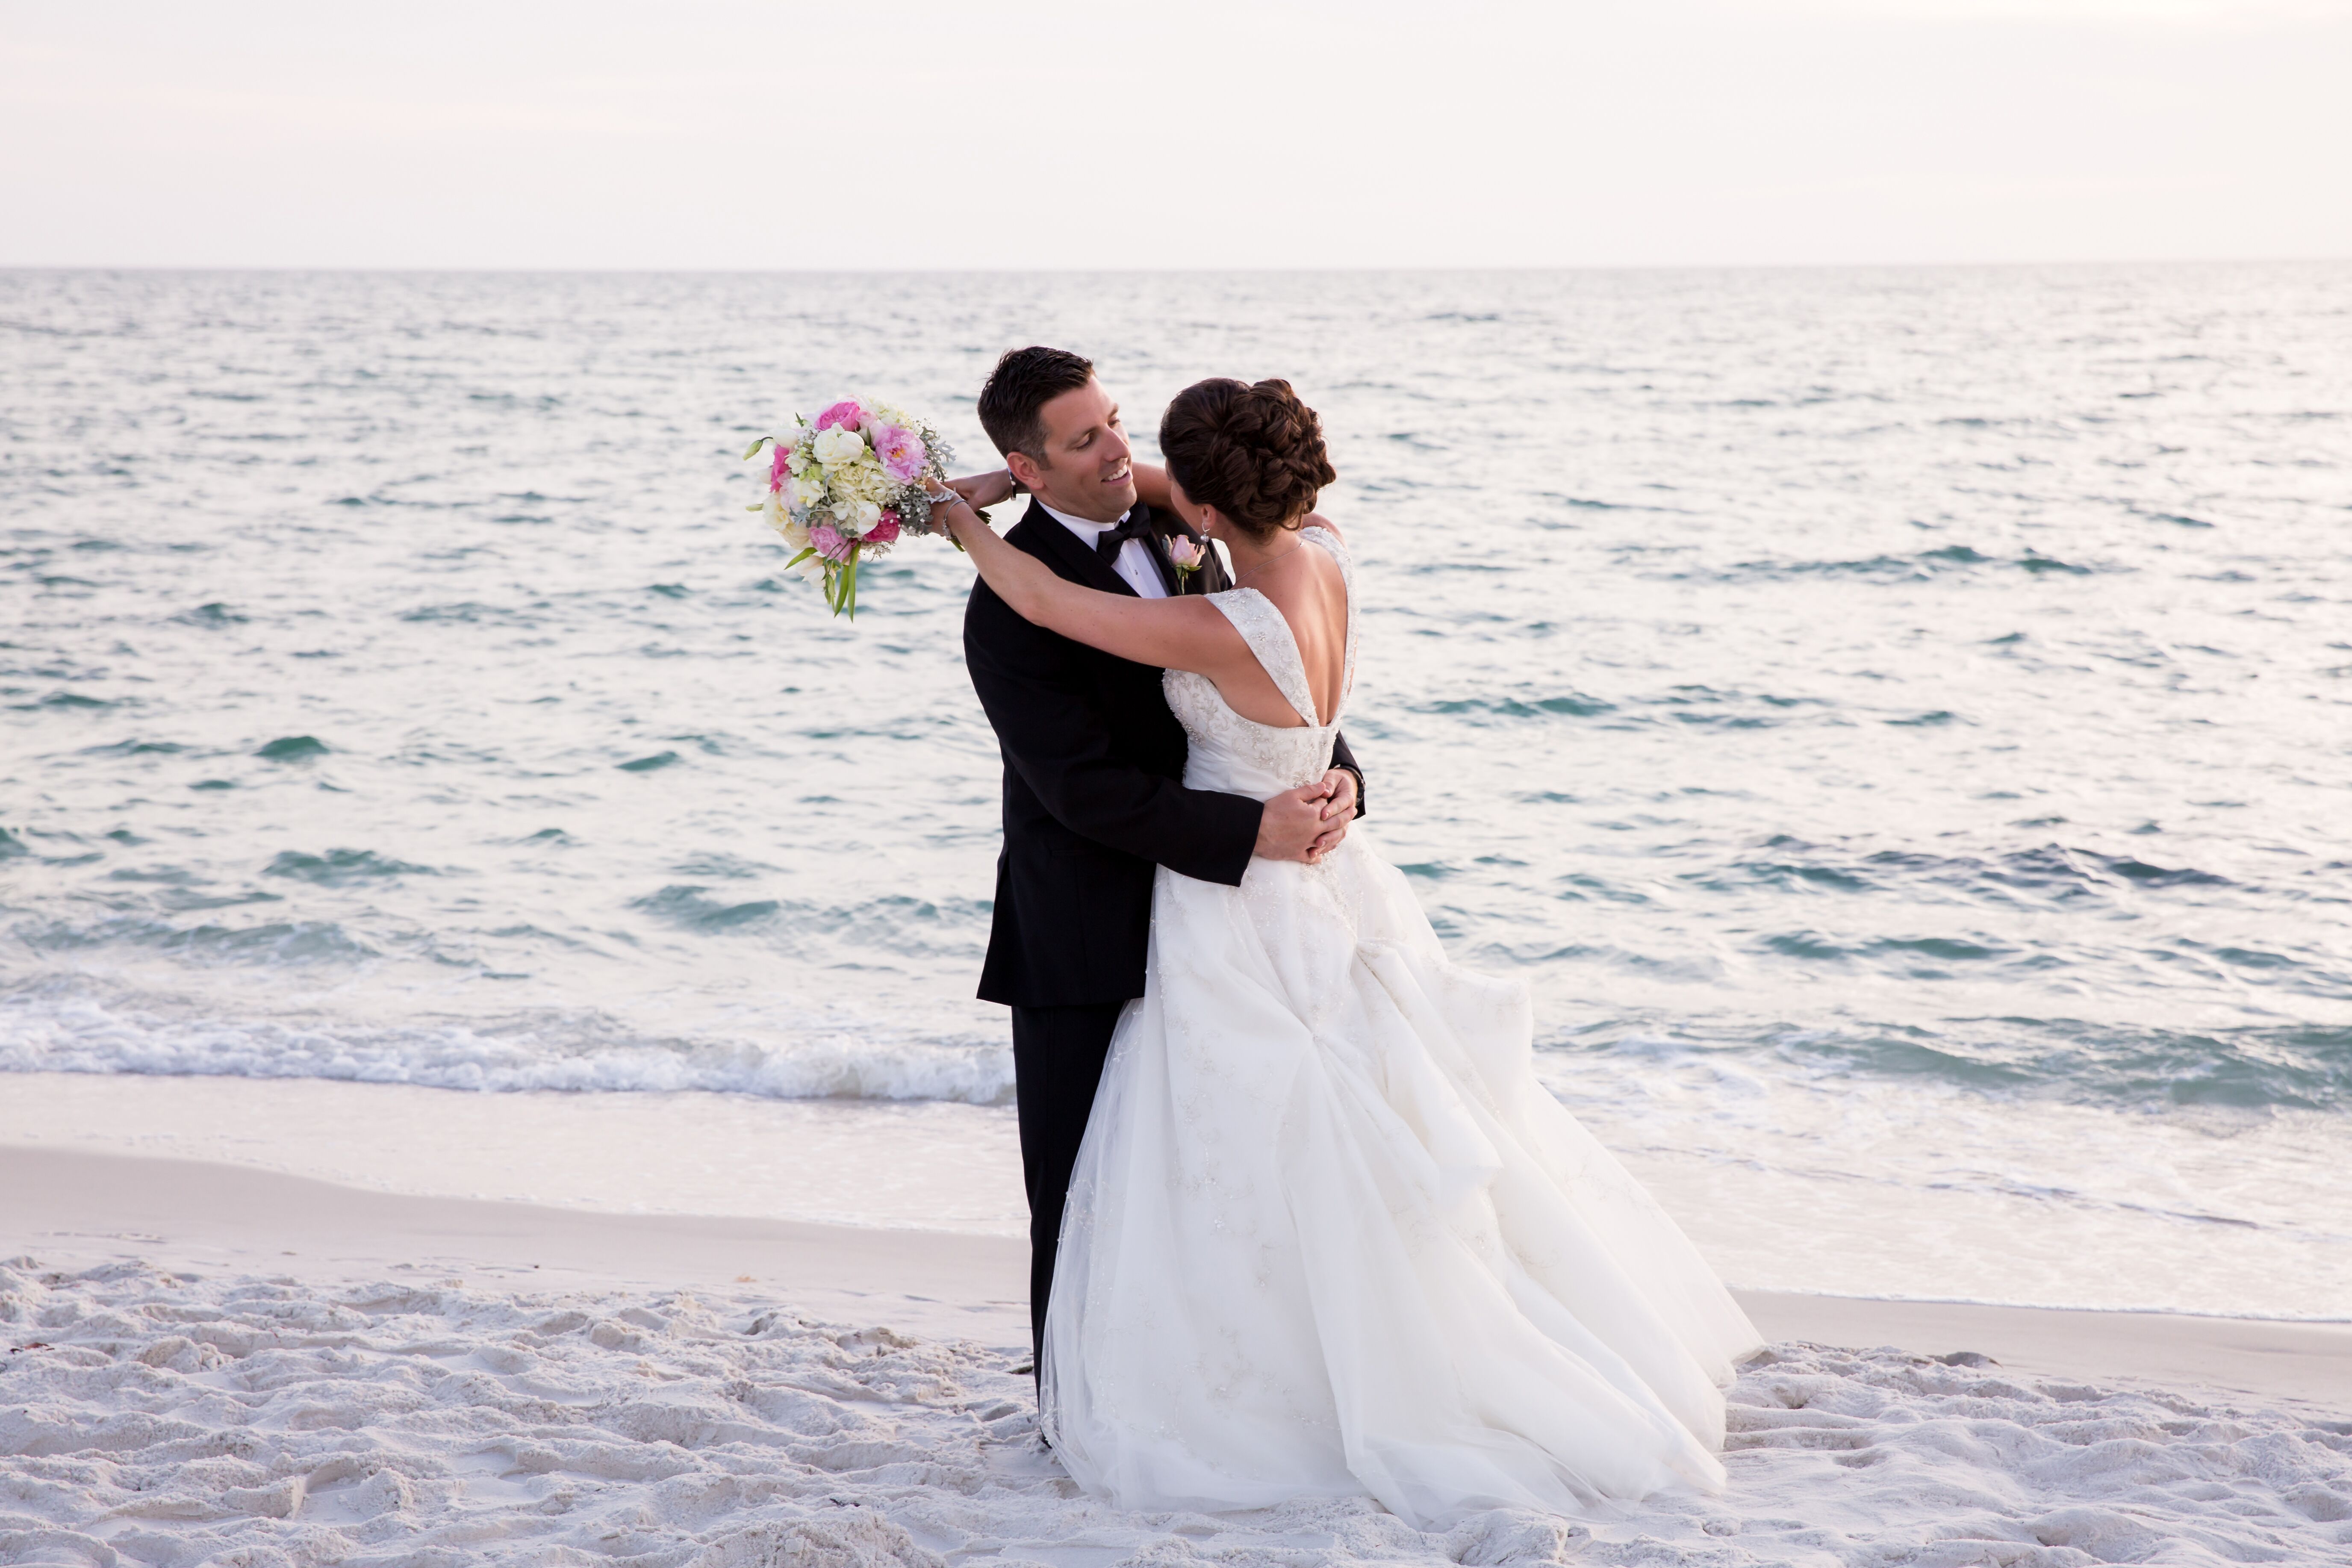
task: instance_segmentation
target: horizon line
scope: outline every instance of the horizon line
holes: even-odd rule
[[[615,266],[547,264],[397,264],[0,262],[0,273],[117,272],[121,273],[460,275],[493,274],[593,276],[696,275],[719,277],[933,276],[1118,276],[1378,274],[1500,274],[1663,272],[1781,272],[1848,270],[1929,271],[2087,268],[2344,265],[2352,262],[2352,253],[2338,255],[2299,255],[1931,261],[1565,262],[1361,265],[1213,265],[1145,268],[1051,265],[971,267],[852,265],[827,267],[735,267],[703,265]]]

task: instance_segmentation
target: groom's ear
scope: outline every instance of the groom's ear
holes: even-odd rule
[[[1008,471],[1024,489],[1034,493],[1040,467],[1029,454],[1016,450],[1006,455],[1005,460]]]

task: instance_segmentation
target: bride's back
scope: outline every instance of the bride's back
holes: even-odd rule
[[[1265,560],[1285,562],[1265,591],[1245,581],[1209,598],[1246,647],[1245,658],[1221,659],[1210,669],[1169,668],[1162,677],[1170,709],[1188,734],[1185,784],[1260,798],[1313,783],[1328,770],[1349,685],[1355,634],[1350,623],[1352,568],[1336,531],[1311,524],[1297,531],[1296,552]]]
[[[1348,632],[1351,610],[1345,574],[1334,555],[1306,537],[1306,530],[1321,528],[1337,539],[1338,531],[1316,516],[1300,531],[1293,552],[1234,591],[1255,589],[1279,612],[1296,647],[1315,709],[1313,723],[1325,727],[1335,721],[1346,694]],[[1229,707],[1244,718],[1274,728],[1306,727],[1309,721],[1282,691],[1276,674],[1260,664],[1241,674],[1218,679],[1218,689]]]

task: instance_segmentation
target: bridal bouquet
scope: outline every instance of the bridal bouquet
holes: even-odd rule
[[[755,441],[744,455],[747,462],[772,446],[767,500],[751,507],[798,552],[786,565],[805,576],[821,576],[827,604],[835,615],[855,615],[859,563],[884,553],[906,532],[933,532],[927,488],[945,480],[949,449],[928,423],[872,399],[845,398],[824,409],[813,422],[796,415],[791,431]]]

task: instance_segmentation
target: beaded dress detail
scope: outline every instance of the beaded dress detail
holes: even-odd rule
[[[1725,1386],[1759,1336],[1670,1217],[1535,1079],[1527,988],[1453,965],[1406,883],[1358,827],[1318,866],[1254,859],[1237,889],[1158,870],[1146,993],[1120,1019],[1071,1184],[1045,1336],[1041,1422],[1073,1479],[1122,1508],[1235,1510],[1308,1496],[1368,1495],[1423,1529],[1497,1506],[1562,1512],[1678,1485],[1720,1489]],[[1205,676],[1170,670],[1163,689],[1190,742],[1186,784],[1265,798],[1321,777],[1353,682],[1359,632],[1351,562],[1335,534],[1310,527],[1301,536],[1339,563],[1349,604],[1341,703],[1320,725],[1297,645],[1278,608],[1252,588],[1212,595],[1306,725],[1265,726],[1234,713]]]

